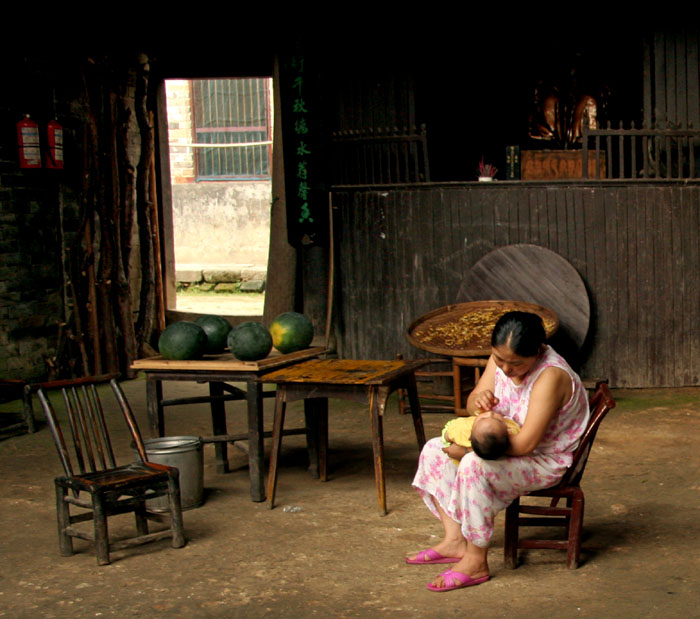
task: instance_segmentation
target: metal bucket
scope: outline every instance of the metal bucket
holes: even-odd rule
[[[179,476],[181,496],[181,505],[183,510],[199,507],[203,501],[203,445],[200,437],[190,436],[178,436],[149,439],[144,441],[148,461],[174,467],[179,470]],[[168,512],[168,498],[165,496],[147,501],[147,509],[156,512]]]

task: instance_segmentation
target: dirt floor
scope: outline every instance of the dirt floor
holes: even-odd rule
[[[236,316],[262,316],[264,308],[264,295],[256,293],[240,294],[220,294],[177,294],[177,311],[182,312]]]
[[[204,505],[184,512],[187,546],[175,550],[165,541],[113,553],[113,564],[99,568],[87,542],[75,540],[76,555],[59,557],[56,534],[53,477],[59,473],[59,462],[46,426],[42,422],[37,433],[0,440],[0,615],[10,617],[314,617],[406,616],[533,617],[697,617],[700,582],[700,463],[697,446],[700,433],[700,389],[614,391],[619,406],[603,422],[583,481],[587,501],[582,566],[567,571],[562,551],[522,551],[519,569],[505,570],[502,557],[503,529],[501,516],[489,558],[493,580],[477,587],[436,595],[425,588],[441,566],[406,566],[404,555],[436,543],[440,528],[411,487],[418,454],[410,418],[399,416],[394,400],[385,417],[386,472],[389,515],[378,516],[373,475],[368,414],[362,406],[332,399],[330,409],[330,479],[326,484],[309,477],[303,437],[285,437],[275,509],[251,501],[245,452],[230,448],[231,473],[216,474],[212,445],[204,446]],[[206,406],[170,407],[165,422],[168,435],[205,435],[210,432]],[[143,379],[123,383],[142,425],[146,429]],[[166,398],[204,392],[202,384],[166,384]],[[243,431],[246,415],[241,403],[228,404],[229,427]],[[437,436],[448,415],[424,415],[427,436]],[[301,425],[300,408],[292,405],[286,427]],[[131,519],[117,520],[113,534],[132,526]],[[271,428],[272,400],[266,400],[266,428]],[[117,447],[131,459],[127,441]]]

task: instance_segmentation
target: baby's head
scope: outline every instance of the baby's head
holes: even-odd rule
[[[498,459],[504,455],[509,445],[508,430],[503,417],[499,414],[492,411],[488,411],[479,415],[474,422],[471,435],[471,445],[474,452],[483,459],[492,460]]]

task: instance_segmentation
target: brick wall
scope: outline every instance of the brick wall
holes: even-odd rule
[[[166,91],[168,122],[168,134],[170,147],[169,151],[171,180],[173,184],[181,184],[194,182],[195,176],[193,147],[187,145],[193,141],[193,129],[191,109],[191,89],[189,80],[167,80],[166,85]]]

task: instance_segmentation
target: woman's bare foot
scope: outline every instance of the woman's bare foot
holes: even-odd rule
[[[461,555],[461,560],[450,568],[454,571],[460,572],[469,576],[473,579],[477,579],[489,575],[489,570],[486,553],[480,551],[486,549],[479,549],[479,551],[473,551],[474,546],[470,545],[465,554]],[[442,575],[438,575],[431,583],[436,587],[441,588],[445,586],[444,580]]]
[[[444,557],[452,557],[459,558],[464,557],[467,550],[467,541],[462,537],[460,540],[448,540],[444,539],[436,545],[431,548]],[[419,553],[416,553],[407,557],[410,560],[415,560]]]

